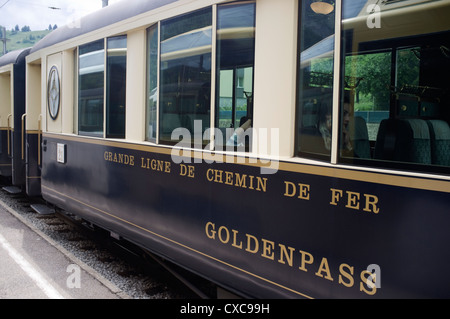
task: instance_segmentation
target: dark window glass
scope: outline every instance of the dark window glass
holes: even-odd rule
[[[146,140],[154,142],[156,141],[157,119],[157,100],[158,93],[157,89],[158,69],[158,26],[156,25],[147,30],[147,96],[146,129]]]
[[[321,12],[315,5],[315,1],[308,0],[300,2],[299,37],[300,42],[299,65],[297,124],[298,131],[297,140],[297,149],[300,156],[307,157],[315,157],[329,160],[331,152],[332,136],[332,115],[334,55],[335,12],[334,6],[330,5],[330,12]]]
[[[79,134],[84,135],[103,136],[103,115],[104,93],[104,40],[100,40],[95,42],[88,44],[79,47],[78,74],[79,75],[78,90],[78,111],[79,109],[78,126]]]
[[[450,159],[450,76],[450,21],[447,14],[450,4],[444,1],[439,1],[415,5],[410,1],[378,3],[378,5],[366,6],[366,1],[343,0],[342,45],[342,68],[343,76],[340,132],[341,160],[366,165],[449,173]]]
[[[224,149],[224,145],[236,147],[248,150],[251,143],[250,139],[251,135],[241,131],[234,131],[241,126],[245,130],[251,127],[253,118],[253,77],[255,42],[255,4],[251,2],[240,3],[218,6],[217,33],[217,79],[216,124],[216,128],[220,129],[221,135],[216,131],[215,144],[217,149]]]
[[[209,141],[203,142],[204,131],[210,127],[211,84],[212,13],[212,8],[202,10],[161,22],[160,73],[160,97],[159,104],[160,110],[159,139],[161,143],[173,144],[181,142],[189,146],[201,146]],[[183,134],[171,134],[176,129]]]
[[[344,92],[342,113],[342,125],[341,129],[342,133],[340,148],[341,155],[349,157],[355,156],[359,158],[371,158],[370,141],[375,142],[380,122],[384,119],[389,118],[390,92],[391,61],[392,57],[391,51],[382,51],[380,52],[369,52],[365,54],[350,56],[345,56],[345,80],[343,84]],[[367,79],[373,79],[368,82]]]
[[[106,136],[112,138],[125,138],[125,119],[126,109],[125,105],[126,99],[126,64],[127,42],[126,36],[110,38],[107,41],[107,75],[106,79],[107,83],[106,90]]]

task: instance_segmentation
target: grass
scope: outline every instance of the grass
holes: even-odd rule
[[[35,31],[23,32],[19,31],[19,32],[6,31],[6,36],[9,41],[7,41],[7,50],[8,52],[29,47],[33,46],[36,43],[52,31],[46,30],[41,31]],[[0,53],[2,50],[2,46],[0,46]]]

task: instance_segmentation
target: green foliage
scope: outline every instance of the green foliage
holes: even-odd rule
[[[7,50],[8,52],[33,46],[36,43],[44,37],[51,31],[47,30],[43,30],[41,31],[30,31],[26,32],[14,31],[6,31],[6,36],[9,41],[7,41]],[[0,47],[0,55],[2,53]]]
[[[386,53],[380,53],[352,56],[346,57],[346,75],[354,77],[362,78],[362,79],[356,89],[357,103],[358,101],[358,97],[362,95],[372,97],[373,109],[378,110],[382,110],[389,107],[389,99],[390,93],[389,89],[391,81],[391,52]]]
[[[351,56],[346,57],[345,70],[346,76],[358,77],[362,79],[356,89],[356,99],[359,109],[388,110],[391,91],[391,68],[392,54],[390,50],[389,52],[384,52]],[[396,84],[398,88],[404,85],[419,85],[419,75],[420,63],[418,58],[414,52],[415,49],[404,49],[396,52],[397,55]],[[372,108],[369,107],[372,103]]]

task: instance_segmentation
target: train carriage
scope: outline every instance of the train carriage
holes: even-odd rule
[[[0,143],[1,147],[0,154],[0,175],[10,179],[14,186],[8,189],[14,192],[24,188],[26,183],[25,150],[24,130],[25,120],[25,65],[26,67],[25,58],[31,49],[29,48],[9,52],[0,58],[0,96],[1,100],[0,111],[0,115],[1,127],[0,132],[1,138]]]
[[[261,298],[371,298],[450,297],[450,279],[445,268],[450,259],[446,245],[450,239],[449,114],[450,28],[450,1],[307,1],[291,0],[221,1],[217,0],[137,1],[114,4],[71,24],[53,31],[30,50],[27,61],[27,129],[42,131],[42,143],[36,151],[42,158],[41,192],[45,200],[78,215],[241,296]]]

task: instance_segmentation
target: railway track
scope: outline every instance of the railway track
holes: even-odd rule
[[[0,186],[0,200],[30,222],[39,230],[70,252],[79,260],[92,268],[113,284],[123,291],[126,295],[133,299],[203,299],[216,298],[216,289],[214,285],[207,281],[136,246],[129,242],[112,238],[109,232],[99,228],[80,218],[68,212],[64,212],[50,207],[54,211],[46,214],[39,214],[32,207],[36,205],[47,205],[41,198],[30,198],[22,193],[11,194],[2,188],[8,185],[4,184]]]

